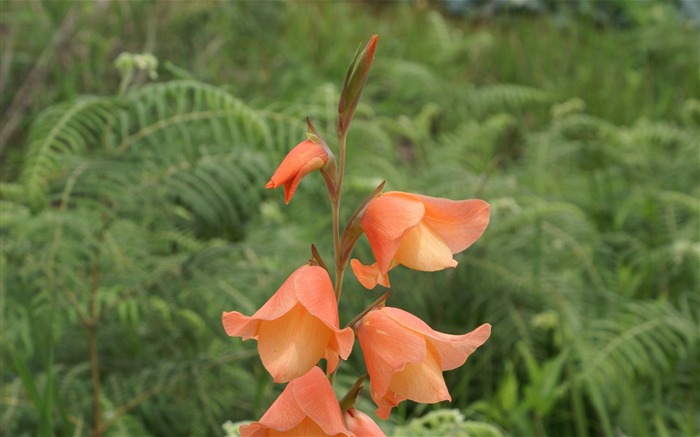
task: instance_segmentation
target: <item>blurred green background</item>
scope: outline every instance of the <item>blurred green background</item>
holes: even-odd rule
[[[494,325],[491,339],[461,368],[445,374],[454,402],[431,406],[404,402],[381,427],[395,435],[632,436],[694,436],[700,434],[700,90],[698,6],[689,1],[419,1],[413,2],[21,1],[1,1],[1,252],[2,436],[222,436],[223,422],[258,419],[281,390],[260,365],[255,343],[227,337],[219,323],[222,310],[252,314],[307,257],[313,241],[327,260],[332,257],[330,212],[320,176],[307,176],[289,207],[283,204],[281,192],[262,188],[285,153],[304,138],[306,115],[329,141],[333,138],[339,88],[354,51],[375,32],[380,38],[370,79],[350,130],[344,216],[383,179],[389,189],[457,199],[477,197],[492,203],[492,220],[482,239],[460,256],[457,269],[431,274],[400,268],[392,271],[392,305],[409,310],[442,332],[464,333],[487,321]],[[341,305],[341,325],[382,293],[363,290],[349,273]],[[335,387],[340,396],[364,370],[358,351],[341,368]],[[355,255],[367,263],[372,255],[363,239]],[[366,391],[360,407],[374,414]]]

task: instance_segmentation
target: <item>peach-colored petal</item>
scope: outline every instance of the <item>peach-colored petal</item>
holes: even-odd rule
[[[381,398],[373,399],[377,405],[376,413],[380,418],[385,419],[389,417],[391,410],[401,402],[407,399],[422,403],[434,403],[451,399],[436,359],[435,350],[427,352],[425,360],[415,363],[407,363],[403,369],[393,375],[391,383],[386,392]]]
[[[461,252],[470,246],[481,237],[489,222],[490,214],[490,205],[485,201],[478,199],[472,199],[457,201],[420,195],[414,195],[424,203],[426,210],[423,222],[430,227],[446,242],[453,254]]]
[[[303,266],[297,271],[300,273],[293,276],[293,287],[295,291],[295,295],[299,302],[312,314],[330,326],[338,329],[339,323],[337,305],[332,282],[328,273],[324,268],[317,266]]]
[[[289,203],[299,183],[303,177],[312,171],[323,167],[327,162],[329,158],[328,154],[322,145],[309,140],[307,140],[294,147],[284,159],[267,184],[265,188],[275,188],[284,185],[285,197],[285,203]]]
[[[228,335],[241,337],[245,340],[252,338],[258,340],[258,350],[264,366],[271,374],[276,382],[286,382],[305,373],[322,358],[327,359],[329,372],[336,368],[340,358],[347,359],[354,345],[354,334],[351,328],[339,329],[336,300],[330,278],[326,270],[320,267],[307,265],[298,269],[289,277],[275,294],[252,316],[248,317],[236,312],[223,312],[222,322]]]
[[[397,406],[401,402],[408,398],[398,396],[393,391],[387,391],[383,397],[379,399],[373,399],[377,406],[375,412],[380,419],[387,420],[389,417],[392,409]]]
[[[483,233],[489,221],[490,209],[488,203],[477,199],[457,201],[401,192],[387,192],[370,201],[359,219],[375,256],[378,272],[385,276],[393,263],[399,263],[413,269],[425,271],[435,271],[457,266],[457,261],[451,256],[464,250],[474,243]],[[368,288],[372,288],[384,278],[378,276],[373,268],[353,263],[353,269],[361,283]]]
[[[273,429],[279,431],[287,431],[299,425],[305,418],[305,414],[296,401],[292,392],[293,384],[295,380],[293,380],[287,386],[280,395],[273,403],[259,421],[246,426],[255,431],[262,427],[266,430]],[[244,435],[244,427],[241,427],[241,434]]]
[[[344,414],[346,424],[349,431],[353,433],[357,437],[387,437],[381,429],[368,415],[354,408],[349,408]]]
[[[491,332],[491,324],[483,324],[471,332],[461,335],[454,336],[435,332],[438,334],[429,341],[436,349],[440,357],[443,370],[451,370],[461,366],[465,363],[470,355],[479,347],[484,344],[489,337]]]
[[[273,320],[283,315],[292,309],[299,301],[296,294],[295,285],[297,276],[306,276],[314,273],[310,270],[310,266],[305,265],[299,268],[288,277],[278,290],[251,318],[262,320]]]
[[[284,436],[288,437],[311,436],[323,436],[327,435],[320,426],[310,419],[306,418],[292,429],[285,431],[279,431],[272,429],[267,431],[266,437],[271,437]],[[344,435],[339,433],[334,435],[339,436]]]
[[[297,305],[294,309],[278,319],[261,323],[258,338],[258,350],[264,366],[273,377],[275,382],[285,382],[303,375],[323,357],[333,332],[318,319],[305,311],[301,305]]]
[[[327,360],[327,371],[330,375],[335,370],[339,363],[339,355],[343,360],[347,359],[351,352],[354,344],[355,336],[354,331],[349,327],[339,330],[335,330],[323,357]]]
[[[320,427],[327,435],[342,434],[349,434],[345,426],[341,410],[334,392],[327,378],[318,367],[314,367],[307,375],[294,381],[295,383],[292,388],[295,399],[301,410]]]
[[[321,369],[315,366],[304,375],[291,381],[277,399],[259,421],[242,427],[241,436],[307,436],[329,435],[333,436],[351,435],[345,426],[339,404],[331,386]]]
[[[437,353],[434,348],[429,345],[424,361],[412,363],[407,363],[403,369],[394,375],[388,389],[393,392],[398,396],[421,403],[434,403],[451,399],[443,377],[441,367]]]
[[[236,312],[224,312],[222,316],[222,321],[226,333],[230,336],[240,336],[245,340],[252,338],[257,338],[257,332],[261,321],[266,320],[273,320],[282,316],[288,312],[299,302],[296,291],[297,277],[310,277],[309,281],[315,284],[321,280],[317,279],[325,274],[332,294],[332,284],[326,271],[319,267],[310,266],[304,265],[292,273],[273,296],[252,316],[248,317]]]
[[[462,365],[476,348],[485,342],[490,334],[490,325],[485,324],[467,334],[461,335],[444,334],[433,330],[424,322],[415,316],[398,308],[384,307],[369,312],[357,326],[356,331],[365,361],[370,380],[370,394],[377,407],[377,416],[386,419],[394,407],[404,400],[409,399],[423,403],[433,403],[451,399],[443,378],[442,372]]]
[[[419,223],[423,217],[425,209],[422,203],[414,197],[403,193],[391,192],[379,196],[369,203],[360,220],[364,231],[367,237],[376,260],[380,271],[385,274],[389,269],[395,254],[399,247],[401,237],[408,231]]]
[[[241,426],[239,430],[241,437],[266,437],[268,434],[268,428],[258,422],[254,422],[249,424]]]
[[[299,184],[301,180],[309,173],[313,171],[321,168],[325,165],[325,161],[319,158],[313,158],[305,164],[293,178],[284,183],[284,196],[285,204],[289,204],[289,203]]]
[[[444,240],[423,223],[419,224],[406,233],[401,240],[400,246],[395,255],[396,261],[401,264],[413,269],[423,271],[435,271],[457,266],[457,262],[453,259],[451,250]]]
[[[387,273],[381,273],[376,262],[368,266],[364,265],[356,259],[351,259],[351,268],[358,281],[366,288],[371,290],[378,284],[388,288],[391,287]]]
[[[222,317],[222,322],[225,332],[230,336],[240,336],[244,340],[257,337],[257,333],[259,321],[234,311],[230,312],[223,312]]]
[[[424,338],[419,334],[402,326],[383,314],[383,308],[369,312],[362,320],[355,330],[357,334],[370,380],[370,395],[375,402],[383,397],[388,388],[394,373],[401,370],[408,362],[419,362],[424,359],[426,351],[426,344]]]
[[[382,309],[386,315],[407,329],[411,329],[423,335],[436,350],[440,358],[442,370],[451,370],[464,364],[469,356],[490,337],[491,330],[491,325],[487,323],[482,325],[470,332],[462,335],[453,335],[439,332],[432,329],[419,318],[407,312],[397,308],[387,307]]]
[[[304,266],[305,274],[296,276],[294,280],[294,287],[297,297],[306,310],[325,324],[333,334],[328,340],[328,347],[323,355],[328,363],[328,372],[333,372],[339,363],[338,355],[344,359],[348,358],[354,343],[354,334],[351,328],[339,329],[339,324],[337,304],[332,283],[326,270],[318,266]]]

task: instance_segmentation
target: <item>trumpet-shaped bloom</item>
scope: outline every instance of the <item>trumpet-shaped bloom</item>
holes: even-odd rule
[[[240,427],[242,437],[283,436],[348,436],[353,435],[346,428],[338,401],[328,380],[321,369],[314,366],[304,375],[291,381],[277,399],[259,421]]]
[[[451,399],[442,374],[446,370],[452,370],[464,364],[471,353],[484,343],[490,335],[491,328],[490,324],[484,324],[471,332],[463,335],[453,335],[441,333],[433,330],[416,316],[397,308],[384,307],[369,312],[359,323],[356,330],[370,379],[370,395],[378,407],[377,415],[384,419],[388,418],[392,408],[407,399],[422,403],[434,403]]]
[[[275,382],[286,382],[305,374],[323,357],[327,360],[329,373],[336,369],[340,357],[345,360],[350,353],[354,342],[354,335],[351,328],[339,329],[337,305],[332,283],[326,270],[320,267],[306,265],[298,269],[289,277],[275,294],[250,318],[237,312],[223,312],[222,319],[224,329],[229,336],[239,336],[246,340],[252,338],[258,340],[258,351],[264,366],[273,377]]]
[[[488,203],[478,199],[457,201],[401,192],[388,192],[373,199],[367,206],[360,219],[363,230],[367,237],[376,260],[374,264],[366,266],[356,260],[352,260],[351,267],[359,281],[367,288],[373,288],[377,283],[389,287],[387,272],[396,265],[401,264],[412,269],[424,271],[435,271],[458,265],[453,255],[464,250],[474,243],[483,233],[489,221],[490,207]]]
[[[285,204],[289,203],[302,178],[312,171],[323,168],[329,160],[329,154],[324,146],[311,140],[306,140],[296,146],[289,152],[266,185],[268,189],[284,186],[284,194]]]
[[[354,408],[349,408],[344,414],[346,424],[349,431],[353,433],[357,437],[387,437],[381,429],[368,415]]]

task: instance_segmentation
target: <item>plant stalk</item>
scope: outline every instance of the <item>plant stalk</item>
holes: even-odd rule
[[[343,278],[346,265],[341,259],[340,246],[340,227],[339,223],[340,217],[340,208],[342,187],[344,176],[345,160],[346,138],[346,133],[338,133],[339,148],[338,165],[337,179],[335,187],[335,192],[332,200],[333,216],[333,235],[335,262],[335,295],[338,306],[342,290]]]

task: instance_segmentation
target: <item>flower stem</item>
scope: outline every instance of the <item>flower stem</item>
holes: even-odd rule
[[[346,137],[345,133],[338,132],[339,149],[337,178],[335,186],[335,192],[332,200],[333,218],[333,236],[335,263],[335,295],[338,306],[342,290],[343,278],[346,265],[341,259],[340,246],[340,208],[342,187],[344,175],[345,161]]]

